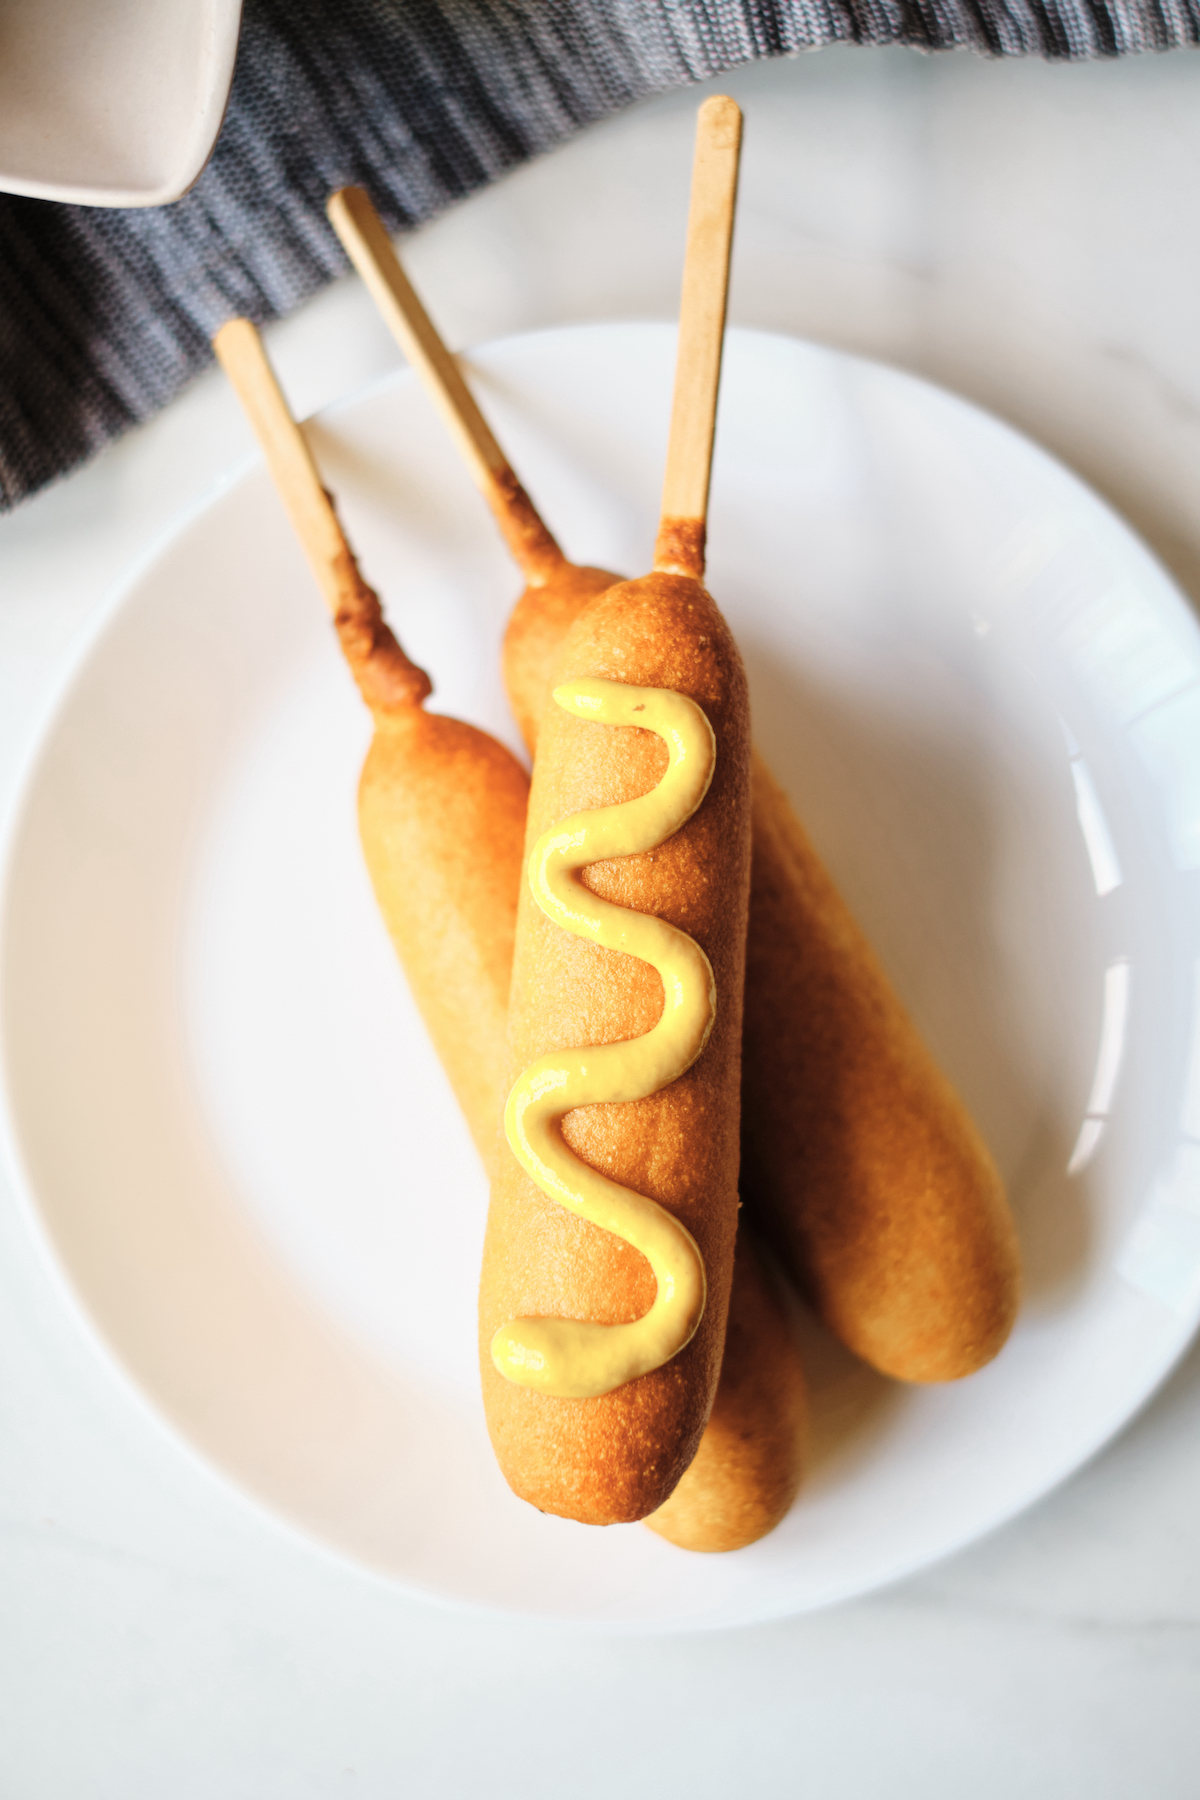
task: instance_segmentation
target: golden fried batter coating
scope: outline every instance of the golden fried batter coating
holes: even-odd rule
[[[603,898],[666,918],[700,942],[714,968],[718,999],[713,1035],[693,1068],[658,1093],[633,1103],[580,1108],[564,1120],[564,1136],[580,1158],[670,1209],[691,1231],[705,1260],[709,1298],[699,1329],[687,1348],[660,1368],[600,1398],[568,1401],[510,1383],[491,1364],[490,1342],[499,1325],[519,1316],[573,1317],[614,1323],[640,1317],[654,1300],[654,1277],[639,1252],[544,1196],[509,1153],[501,1152],[492,1189],[480,1297],[481,1367],[489,1428],[502,1470],[516,1492],[541,1509],[597,1524],[642,1518],[663,1503],[694,1456],[713,1401],[720,1366],[736,1229],[741,1008],[749,866],[749,735],[744,672],[726,625],[699,581],[655,573],[610,590],[587,605],[563,646],[555,681],[597,676],[687,693],[703,707],[717,735],[717,764],[710,792],[692,819],[655,852],[591,866],[584,879]],[[583,941],[549,921],[524,887],[519,908],[509,1026],[509,1079],[546,1051],[631,1038],[650,1030],[662,1010],[662,983],[649,965]],[[666,749],[654,735],[580,720],[554,707],[543,722],[530,800],[527,845],[568,814],[632,799],[656,785],[666,764]]]
[[[796,1496],[802,1475],[806,1417],[805,1388],[793,1322],[780,1277],[766,1265],[743,1221],[739,1229],[721,1375],[712,1413],[693,1462],[671,1497],[644,1523],[671,1542],[692,1551],[723,1552],[744,1547],[769,1533],[784,1518]]]

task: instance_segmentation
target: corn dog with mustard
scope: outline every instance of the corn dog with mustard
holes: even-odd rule
[[[739,109],[722,99],[702,107],[662,518],[652,574],[590,600],[566,638],[541,732],[530,797],[527,883],[521,895],[510,1001],[510,1093],[504,1117],[510,1156],[501,1156],[492,1189],[480,1293],[480,1348],[485,1410],[498,1461],[514,1492],[540,1508],[597,1525],[645,1517],[667,1500],[695,1453],[713,1402],[721,1360],[736,1234],[741,997],[749,869],[749,724],[744,672],[730,633],[700,578],[740,136]],[[699,549],[685,563],[679,544]]]
[[[362,841],[378,904],[486,1167],[494,1163],[502,1097],[507,1012],[529,779],[509,753],[485,732],[423,711],[431,683],[407,658],[382,620],[378,598],[363,581],[301,434],[274,379],[257,333],[246,321],[234,321],[219,334],[216,349],[261,441],[274,478],[329,602],[346,660],[374,717],[375,731],[359,790]],[[802,1418],[796,1417],[791,1437],[781,1441],[777,1422],[767,1453],[742,1448],[755,1421],[742,1397],[744,1378],[717,1409],[721,1454],[684,1476],[676,1499],[692,1504],[677,1540],[704,1549],[735,1548],[770,1529],[790,1504],[798,1484]],[[796,1344],[779,1294],[764,1291],[754,1252],[740,1253],[737,1284],[754,1292],[737,1305],[751,1352],[760,1338],[759,1379],[782,1396],[777,1419],[792,1419],[789,1404],[803,1390]]]

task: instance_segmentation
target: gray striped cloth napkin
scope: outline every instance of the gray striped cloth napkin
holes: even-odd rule
[[[323,0],[248,0],[229,110],[211,162],[188,196],[161,209],[103,211],[0,195],[0,507],[9,508],[168,402],[210,360],[210,334],[233,313],[263,321],[290,311],[346,265],[323,212],[328,192],[350,181],[366,186],[392,229],[413,226],[488,181],[635,100],[754,60],[835,42],[896,43],[930,50],[966,47],[985,54],[1077,59],[1186,46],[1200,42],[1200,0]]]

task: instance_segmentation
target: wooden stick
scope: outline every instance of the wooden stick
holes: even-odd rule
[[[704,572],[707,509],[726,312],[730,258],[737,189],[742,125],[741,111],[731,98],[713,95],[699,109],[680,315],[674,396],[662,502],[662,513],[654,561],[654,569],[701,578]]]
[[[330,610],[336,618],[344,597],[346,565],[354,561],[329,495],[324,488],[307,443],[288,406],[269,363],[257,328],[247,319],[234,319],[222,327],[213,339],[214,350],[236,392],[264,454],[272,479]]]
[[[269,363],[257,329],[248,319],[233,319],[214,336],[213,347],[241,403],[261,447],[272,479],[334,620],[344,654],[367,703],[377,711],[418,703],[432,691],[428,677],[409,661],[384,622],[378,597],[363,579],[302,432],[293,417]]]
[[[433,325],[400,264],[387,233],[367,193],[359,187],[349,186],[336,191],[326,206],[331,223],[401,349],[441,411],[457,447],[497,521],[514,558],[534,586],[541,585],[566,560],[506,458],[463,379],[456,362]]]

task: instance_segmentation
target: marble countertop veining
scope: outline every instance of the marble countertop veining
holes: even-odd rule
[[[827,1614],[732,1632],[677,1638],[600,1638],[470,1619],[404,1598],[269,1525],[155,1428],[139,1401],[93,1354],[6,1183],[0,1186],[0,1794],[19,1800],[369,1796],[676,1794],[958,1800],[958,1796],[1192,1800],[1200,1739],[1200,1350],[1193,1350],[1141,1417],[1069,1484],[999,1533],[920,1576]],[[1200,152],[1200,57],[1184,54],[1069,67],[842,48],[747,70],[723,83],[747,110],[747,136],[731,318],[878,356],[953,387],[1027,431],[1083,474],[1133,522],[1191,595],[1200,599],[1200,238],[1194,211]],[[669,317],[676,301],[694,92],[640,106],[462,205],[411,240],[410,266],[452,341],[465,342],[585,318]],[[106,590],[155,534],[250,447],[232,399],[213,373],[167,413],[0,524],[0,801],[7,797],[67,654]],[[345,280],[271,333],[272,349],[297,411],[308,412],[394,365],[392,350],[357,284]]]

